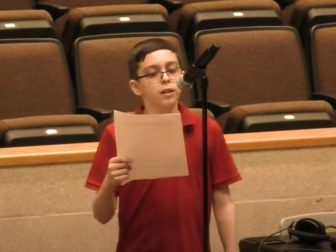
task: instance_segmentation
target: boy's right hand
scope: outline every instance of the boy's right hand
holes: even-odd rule
[[[113,184],[117,186],[121,184],[121,183],[129,178],[129,172],[131,169],[131,164],[130,166],[131,161],[127,159],[125,159],[117,156],[115,157],[114,157],[109,160],[108,171],[108,175]]]

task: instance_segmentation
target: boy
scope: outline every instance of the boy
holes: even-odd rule
[[[122,186],[121,184],[132,171],[132,162],[117,155],[113,123],[108,126],[103,132],[92,166],[87,179],[86,186],[98,191],[93,204],[94,217],[101,223],[106,223],[114,216],[118,197],[119,203],[118,211],[119,225],[119,239],[117,247],[117,252],[199,252],[203,251],[202,208],[202,164],[201,117],[192,113],[178,100],[181,92],[177,86],[176,79],[182,72],[175,48],[165,40],[157,39],[151,39],[138,43],[131,51],[128,64],[130,77],[129,85],[133,93],[142,98],[143,106],[137,109],[135,113],[144,114],[181,113],[189,176],[147,180],[132,181]],[[235,224],[235,213],[234,204],[230,195],[229,184],[238,181],[240,177],[225,143],[221,129],[214,120],[208,118],[209,205],[209,210],[212,203],[220,237],[226,252],[234,252],[236,247]]]

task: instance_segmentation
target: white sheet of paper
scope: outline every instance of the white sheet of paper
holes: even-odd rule
[[[130,177],[124,184],[132,180],[145,179],[153,179],[180,176],[186,176],[189,174],[187,164],[182,122],[180,113],[162,114],[149,114],[151,115],[127,113],[114,110],[114,115],[115,133],[116,137],[117,155],[124,158],[132,159]]]

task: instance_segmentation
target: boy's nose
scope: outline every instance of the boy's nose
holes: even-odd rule
[[[162,72],[162,78],[161,79],[163,83],[168,82],[170,81],[170,77],[167,72]]]

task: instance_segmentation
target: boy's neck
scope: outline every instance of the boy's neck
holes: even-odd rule
[[[179,112],[178,105],[177,103],[176,105],[160,107],[160,108],[148,106],[145,105],[143,113],[146,114],[162,114],[173,113],[177,113]]]

